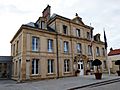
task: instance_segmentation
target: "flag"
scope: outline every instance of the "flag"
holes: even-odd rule
[[[108,45],[107,44],[107,40],[105,32],[105,29],[104,32],[104,38],[105,48],[106,50]]]
[[[93,40],[94,40],[93,37],[93,30],[91,28],[91,46],[92,48]]]

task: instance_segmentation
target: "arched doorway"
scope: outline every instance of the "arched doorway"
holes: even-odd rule
[[[88,59],[86,55],[79,54],[75,56],[74,59],[74,69],[75,71],[78,70],[80,71],[79,75],[82,76],[80,75],[85,75],[86,74],[85,70],[86,72],[86,66]]]
[[[80,71],[79,75],[84,75],[84,66],[83,61],[78,61],[78,70]]]

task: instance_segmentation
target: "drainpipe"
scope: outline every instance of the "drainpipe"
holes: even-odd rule
[[[57,62],[57,80],[59,77],[59,57],[58,54],[59,56],[58,51],[58,34],[56,26],[56,22],[55,20],[55,25],[56,37],[56,50]]]

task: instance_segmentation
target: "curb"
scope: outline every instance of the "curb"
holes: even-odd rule
[[[109,84],[116,82],[119,82],[120,80],[120,78],[115,78],[117,79],[113,79],[102,81],[94,83],[81,86],[70,88],[66,90],[72,90],[79,89],[87,87],[92,87],[104,85]]]

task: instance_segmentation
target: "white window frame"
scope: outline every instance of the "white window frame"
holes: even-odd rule
[[[102,48],[102,55],[105,56],[105,50],[106,49]]]
[[[67,53],[69,52],[69,43],[66,41],[64,41],[64,52]]]
[[[92,46],[88,45],[88,55],[92,55]]]
[[[63,33],[67,35],[68,33],[68,27],[65,25],[63,25]],[[65,30],[66,33],[64,33]],[[65,28],[64,29],[64,27],[65,27]]]
[[[96,47],[96,56],[100,56],[100,51],[99,47]]]
[[[76,36],[79,37],[81,36],[81,32],[80,29],[76,29]]]
[[[45,29],[45,21],[41,21],[41,29]]]
[[[53,40],[52,39],[48,39],[48,52],[53,52]]]
[[[87,39],[90,40],[91,40],[90,32],[87,32]]]
[[[53,74],[54,72],[54,60],[52,59],[48,59],[48,74]],[[53,70],[52,71],[52,69],[53,69]]]
[[[39,38],[37,37],[32,37],[32,51],[38,51],[39,49]]]
[[[70,72],[70,60],[69,59],[65,59],[64,62],[64,72]]]
[[[77,43],[76,49],[77,47],[77,53],[81,53],[81,43]]]
[[[34,61],[34,67],[31,68],[34,69],[34,74],[32,71],[32,75],[38,75],[39,73],[39,63],[38,59],[33,59],[32,62],[32,66]],[[37,69],[36,65],[37,67],[36,63],[38,60],[38,74],[36,71],[36,67]]]

